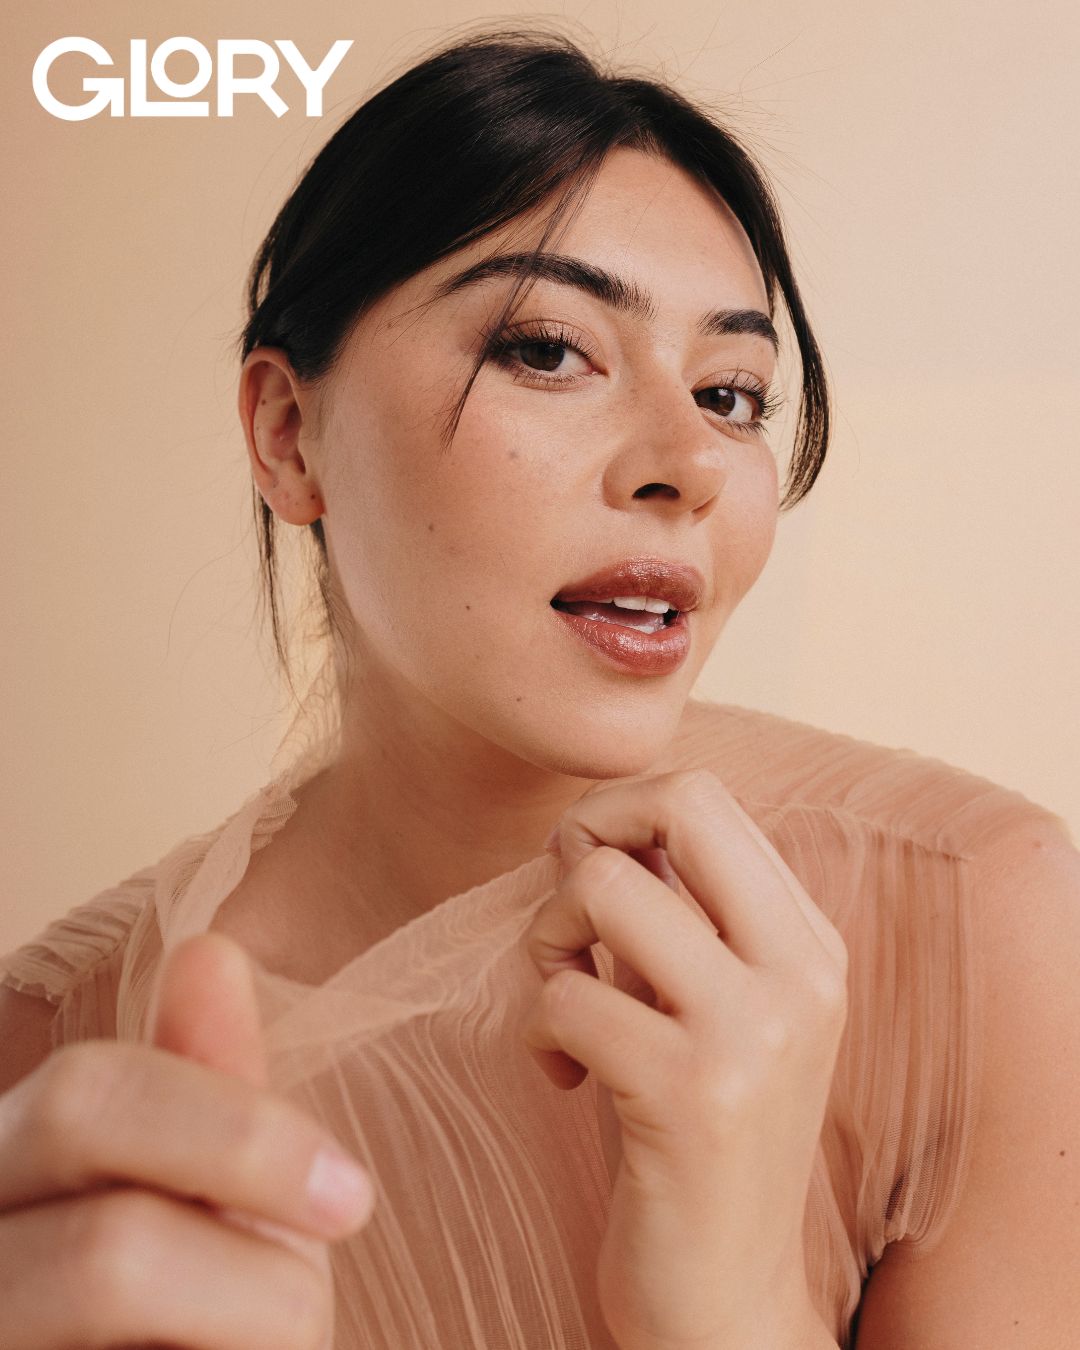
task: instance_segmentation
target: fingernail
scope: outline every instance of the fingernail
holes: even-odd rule
[[[308,1177],[307,1192],[309,1200],[319,1220],[336,1230],[343,1226],[356,1227],[366,1221],[374,1206],[374,1191],[370,1178],[360,1166],[340,1152],[325,1147],[317,1154]]]

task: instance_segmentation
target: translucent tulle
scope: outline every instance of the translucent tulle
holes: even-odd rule
[[[556,881],[556,862],[545,854],[482,886],[447,899],[371,946],[316,988],[255,964],[273,1085],[320,1118],[366,1165],[377,1183],[378,1208],[366,1229],[333,1249],[338,1350],[580,1350],[613,1346],[597,1307],[593,1279],[611,1188],[600,1142],[594,1079],[564,1093],[542,1075],[520,1040],[521,1020],[541,987],[520,939]],[[891,1242],[914,1256],[933,1248],[963,1186],[977,1101],[983,985],[971,860],[994,836],[1032,819],[1051,821],[1068,836],[1064,821],[1012,791],[911,751],[886,749],[761,712],[691,700],[665,767],[707,766],[717,773],[845,938],[849,954],[849,1013],[809,1192],[804,1229],[808,1279],[819,1311],[845,1350],[867,1272]],[[249,864],[298,807],[291,793],[333,754],[335,730],[331,721],[275,763],[276,777],[217,829],[182,842],[165,857],[48,926],[37,939],[0,959],[0,981],[55,1003],[55,1043],[97,1036],[146,1037],[154,976],[165,949],[206,928]],[[594,949],[600,978],[612,981],[612,957],[601,944]]]

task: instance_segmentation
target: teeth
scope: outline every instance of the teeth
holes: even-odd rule
[[[616,597],[605,603],[612,603],[617,606],[635,610],[645,610],[652,613],[663,614],[671,607],[666,600],[643,596],[632,596],[628,597]]]

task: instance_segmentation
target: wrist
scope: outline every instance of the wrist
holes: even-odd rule
[[[697,1341],[693,1343],[679,1343],[654,1339],[631,1339],[618,1342],[618,1350],[839,1350],[838,1342],[808,1299],[798,1314],[787,1320],[785,1326],[764,1334],[760,1326],[746,1334],[732,1333],[714,1341]]]

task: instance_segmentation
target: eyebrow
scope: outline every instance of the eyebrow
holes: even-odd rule
[[[443,281],[436,287],[433,299],[438,300],[496,276],[519,275],[530,271],[537,278],[575,287],[591,295],[615,310],[643,320],[656,318],[656,305],[649,293],[635,283],[580,259],[565,255],[544,253],[513,253],[493,255]],[[779,353],[779,338],[771,319],[764,312],[753,309],[716,309],[703,315],[696,326],[705,336],[723,336],[745,334],[762,337],[769,341],[775,353]]]

